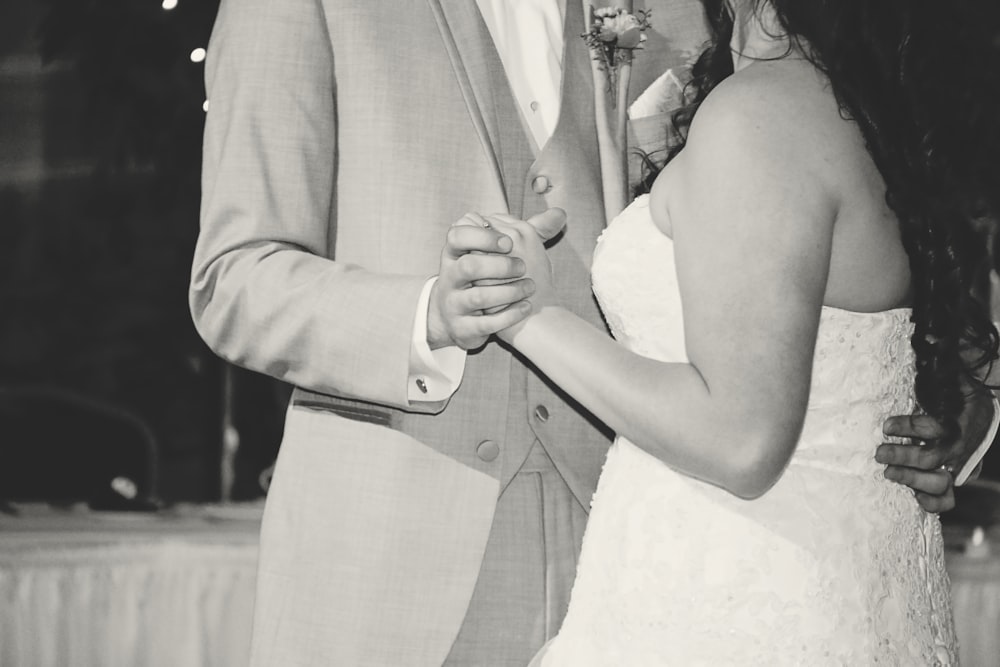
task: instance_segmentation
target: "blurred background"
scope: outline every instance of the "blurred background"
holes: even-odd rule
[[[219,0],[18,0],[0,3],[0,667],[245,666],[249,645],[258,531],[270,470],[278,450],[289,386],[223,363],[206,348],[193,328],[187,305],[187,285],[198,224],[201,142],[205,110],[203,61]],[[1000,451],[987,457],[982,480],[958,492],[958,509],[943,515],[963,664],[1000,666]],[[996,272],[984,266],[979,286],[1000,320],[1000,291]]]
[[[0,430],[0,498],[83,500],[100,505],[137,501],[194,502],[261,498],[279,444],[288,386],[220,362],[200,340],[191,323],[186,296],[192,253],[198,230],[201,141],[205,114],[204,57],[219,0],[45,0],[0,4]],[[982,292],[1000,303],[995,274],[983,267]],[[1000,455],[986,463],[986,475],[1000,479]]]
[[[259,475],[274,461],[287,391],[274,381],[223,365],[199,340],[188,313],[186,291],[198,223],[201,139],[204,120],[203,58],[219,0],[44,1],[0,3],[0,274],[0,449],[7,464],[0,466],[0,496],[7,498],[63,498],[126,506],[123,500],[204,501],[255,498],[264,494]]]
[[[219,0],[17,0],[0,3],[0,667],[236,667],[247,663],[262,503],[279,442],[288,387],[220,362],[197,337],[188,312],[186,291],[198,223],[201,142],[205,111],[204,56]]]

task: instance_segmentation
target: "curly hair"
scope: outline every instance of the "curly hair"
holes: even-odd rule
[[[959,434],[958,419],[968,396],[989,388],[982,379],[998,356],[998,334],[975,282],[988,258],[987,240],[980,232],[983,220],[997,221],[1000,203],[1000,4],[978,0],[957,0],[946,5],[925,0],[753,0],[755,9],[769,1],[788,40],[829,80],[843,117],[856,123],[886,186],[886,202],[899,220],[902,242],[908,255],[913,282],[912,343],[916,359],[916,397],[923,411],[939,420],[950,434]],[[691,68],[691,79],[685,89],[686,104],[672,115],[673,140],[663,164],[679,154],[698,106],[718,83],[734,72],[730,45],[734,20],[727,0],[702,0],[711,39]],[[662,166],[646,158],[647,171],[638,189],[647,192]]]

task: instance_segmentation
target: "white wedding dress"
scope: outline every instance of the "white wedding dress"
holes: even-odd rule
[[[957,653],[938,516],[922,512],[908,488],[882,479],[883,467],[873,459],[885,416],[911,412],[914,369],[908,308],[876,313],[859,313],[823,307],[819,329],[807,417],[798,447],[781,479],[762,498],[743,501],[718,488],[681,475],[621,437],[611,447],[593,502],[568,612],[561,631],[532,662],[545,667],[627,666],[779,666],[956,665]],[[594,255],[593,286],[615,338],[635,353],[665,361],[686,361],[681,302],[674,266],[672,241],[653,224],[645,195],[632,204],[604,231]]]

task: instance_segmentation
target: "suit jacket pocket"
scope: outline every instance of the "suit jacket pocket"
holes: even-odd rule
[[[392,427],[392,411],[375,405],[301,390],[297,390],[292,399],[292,407],[328,412],[336,414],[346,419],[388,427]]]

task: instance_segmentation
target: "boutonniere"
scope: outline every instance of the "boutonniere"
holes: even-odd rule
[[[627,144],[627,125],[628,91],[633,54],[642,48],[646,38],[645,32],[650,26],[650,11],[633,12],[633,0],[613,0],[612,5],[596,9],[592,6],[588,6],[586,30],[582,35],[592,54],[592,67],[595,84],[595,102],[605,210],[608,223],[624,208],[628,201]]]
[[[650,26],[649,19],[651,11],[630,12],[632,2],[625,2],[618,6],[603,7],[596,10],[589,6],[588,31],[581,35],[590,49],[600,69],[606,73],[612,109],[618,107],[627,93],[627,81],[622,81],[622,70],[626,70],[631,63],[635,51],[643,48],[643,44],[647,39],[644,33]]]

